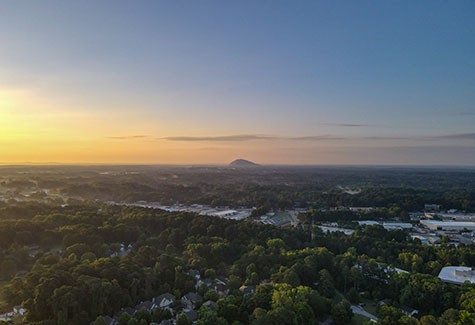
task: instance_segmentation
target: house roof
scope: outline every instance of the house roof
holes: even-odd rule
[[[164,320],[159,324],[162,325],[172,325],[173,323],[169,320]]]
[[[114,318],[116,319],[120,318],[121,315],[126,312],[127,313],[131,316],[134,316],[136,312],[135,308],[127,307],[114,314]]]
[[[163,299],[172,300],[170,301],[175,301],[175,296],[173,294],[169,293],[164,293],[154,298],[154,302],[156,303],[160,303]]]
[[[184,313],[188,318],[192,322],[197,320],[198,318],[198,314],[197,312],[193,310],[188,310],[190,311],[184,311]]]
[[[228,290],[228,287],[226,285],[220,284],[215,284],[213,287],[214,290],[218,292],[223,292]]]
[[[151,310],[154,306],[155,304],[153,302],[149,301],[145,301],[141,303],[136,306],[135,305],[135,310],[137,310],[137,311],[143,308],[148,309],[146,310]]]
[[[213,301],[210,300],[206,301],[205,304],[204,302],[202,306],[203,306],[207,307],[211,309],[215,309],[216,307],[216,303]]]
[[[193,302],[201,302],[203,299],[199,294],[194,292],[190,292],[185,295],[184,298]]]
[[[109,316],[103,316],[104,322],[105,320],[106,325],[111,325],[116,323],[116,321],[112,318]]]
[[[227,279],[223,276],[216,276],[216,281],[221,282],[224,284],[228,283],[227,282]]]
[[[255,286],[246,286],[244,285],[239,288],[244,294],[247,294],[254,293],[256,289]]]
[[[414,312],[417,313],[418,313],[418,310],[413,308],[406,305],[401,305],[400,308],[402,310],[405,312],[410,314]]]

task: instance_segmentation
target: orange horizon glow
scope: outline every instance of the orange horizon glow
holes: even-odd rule
[[[363,164],[373,165],[422,164],[430,164],[431,153],[424,155],[416,151],[415,157],[421,156],[419,161],[413,158],[409,160],[397,153],[398,147],[382,148],[378,145],[381,141],[359,138],[347,138],[323,136],[315,136],[312,141],[293,136],[237,135],[237,131],[231,130],[226,133],[206,133],[189,123],[171,123],[150,118],[131,109],[123,111],[83,109],[73,106],[65,109],[66,101],[31,90],[19,89],[0,89],[0,164],[94,164],[227,164],[234,159],[243,158],[263,164],[314,165],[340,165]],[[436,164],[443,164],[444,160],[439,160]],[[449,158],[446,164],[452,164]],[[409,138],[407,142],[415,142]],[[467,151],[472,152],[468,146]]]

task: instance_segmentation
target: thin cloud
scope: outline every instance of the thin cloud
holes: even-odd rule
[[[159,139],[171,141],[195,142],[202,141],[230,142],[250,141],[257,140],[262,140],[266,141],[277,140],[304,141],[311,141],[334,140],[342,140],[346,138],[329,135],[302,136],[300,137],[288,137],[265,135],[232,135],[230,136],[184,136],[164,137]]]
[[[306,141],[314,141],[333,140],[344,140],[348,138],[344,137],[341,137],[329,135],[318,135],[314,136],[307,136],[297,137],[293,137],[285,138],[289,140]]]
[[[173,141],[183,141],[185,142],[204,141],[231,142],[240,141],[263,140],[267,140],[278,139],[275,137],[263,135],[231,135],[229,136],[206,136],[202,137],[196,136],[181,136],[167,137],[159,138],[164,140]]]
[[[340,127],[369,127],[374,125],[367,124],[349,123],[321,123],[321,125],[337,126]]]
[[[218,136],[175,136],[156,138],[156,140],[161,140],[183,142],[234,142],[257,141],[331,141],[354,140],[381,141],[380,140],[424,141],[447,140],[475,140],[475,133],[464,133],[462,134],[456,134],[434,135],[425,136],[421,135],[415,136],[380,136],[376,135],[372,136],[347,136],[325,135],[296,136],[292,137],[286,136],[280,136],[256,134],[250,134]],[[121,139],[126,137],[115,137]]]
[[[460,139],[471,140],[475,140],[475,133],[463,133],[461,134],[453,134],[436,136],[433,138],[442,139]]]
[[[110,136],[106,137],[107,139],[122,140],[137,139],[142,138],[146,138],[149,136],[145,135],[133,135],[129,136]]]

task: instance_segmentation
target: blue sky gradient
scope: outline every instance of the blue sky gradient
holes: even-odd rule
[[[209,155],[209,162],[220,162],[242,154],[261,161],[279,163],[365,163],[367,158],[355,159],[354,149],[377,156],[378,151],[391,153],[392,157],[377,163],[473,164],[475,151],[475,1],[452,1],[139,1],[2,1],[0,7],[0,89],[29,89],[52,102],[57,109],[96,116],[135,115],[134,125],[121,124],[96,137],[125,138],[144,134],[154,141],[180,143],[184,150],[223,150],[222,160],[217,154]],[[231,137],[217,142],[213,138],[240,136],[240,141],[255,147],[252,152],[243,151]],[[259,142],[272,143],[273,155],[259,156]],[[412,147],[431,152],[427,159],[414,158]],[[328,151],[348,152],[334,161]],[[195,162],[191,155],[179,159],[172,162]],[[313,141],[291,139],[314,136]],[[243,135],[263,137],[243,139]],[[288,147],[301,151],[289,153]],[[133,141],[145,141],[137,136]],[[326,154],[329,158],[316,159]]]

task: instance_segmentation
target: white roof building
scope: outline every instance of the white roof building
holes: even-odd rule
[[[475,231],[475,222],[463,222],[447,221],[425,220],[421,220],[420,222],[427,227],[432,230],[444,230],[461,231],[465,229],[472,231]]]
[[[358,221],[358,224],[361,226],[369,225],[372,226],[376,225],[380,225],[380,222],[371,220],[366,220],[362,221]]]
[[[384,221],[383,226],[386,230],[399,229],[412,229],[413,225],[410,223],[397,223],[389,222],[385,222]]]
[[[469,267],[461,266],[451,266],[447,267],[444,267],[440,272],[438,277],[445,282],[457,284],[462,285],[465,281],[469,281],[471,283],[475,283],[475,270]]]

